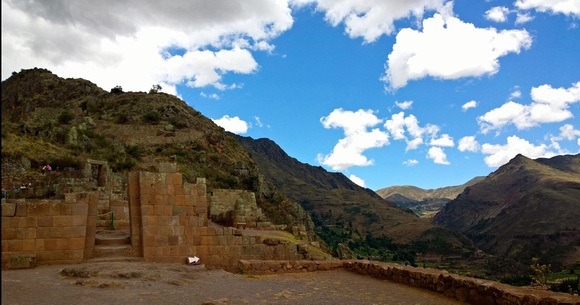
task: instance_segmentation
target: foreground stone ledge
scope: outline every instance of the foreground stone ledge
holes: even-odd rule
[[[304,272],[323,271],[335,269],[343,267],[343,262],[339,260],[327,260],[323,261],[303,260],[240,260],[238,271],[244,274],[259,275],[269,274],[288,273]]]
[[[434,291],[455,299],[472,304],[523,305],[571,304],[580,305],[580,297],[568,294],[541,290],[528,287],[516,287],[496,282],[457,275],[435,269],[411,267],[395,264],[366,261],[345,261],[342,266],[347,270],[361,274]]]

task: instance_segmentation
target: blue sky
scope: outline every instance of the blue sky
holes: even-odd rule
[[[153,84],[160,84],[165,92],[176,95],[227,130],[246,136],[272,139],[290,155],[302,162],[343,173],[357,183],[374,190],[393,185],[413,185],[430,188],[461,184],[476,176],[487,175],[519,153],[534,158],[580,152],[580,0],[455,1],[427,0],[356,1],[266,0],[173,1],[168,6],[145,0],[138,6],[128,6],[118,2],[64,1],[28,2],[2,0],[2,80],[21,69],[43,66],[62,77],[86,78],[107,90],[119,84],[127,91],[148,91]]]

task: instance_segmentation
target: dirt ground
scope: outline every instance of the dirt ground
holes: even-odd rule
[[[129,262],[90,263],[89,264],[40,266],[34,269],[2,270],[2,305],[43,304],[47,305],[80,304],[94,305],[99,304],[206,304],[385,304],[463,304],[439,294],[391,282],[363,276],[340,269],[330,271],[254,276],[228,273],[222,270],[207,270],[203,265],[193,266],[182,264],[164,264]]]

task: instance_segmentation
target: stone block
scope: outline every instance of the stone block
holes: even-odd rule
[[[211,236],[201,236],[201,245],[204,246],[208,246],[212,245],[213,239],[213,237]]]
[[[36,233],[37,229],[33,227],[31,228],[27,228],[25,232],[25,238],[28,239],[36,239],[37,235]]]
[[[142,205],[141,207],[141,211],[142,215],[154,215],[155,212],[154,205]]]
[[[53,227],[53,216],[40,216],[38,217],[37,218],[37,225],[39,228],[44,227]]]
[[[72,215],[81,215],[85,216],[89,214],[88,213],[89,208],[88,204],[82,203],[76,203],[71,205],[71,211]]]
[[[37,258],[36,254],[18,254],[10,257],[10,258],[7,265],[7,269],[20,269],[35,268],[37,265]]]
[[[72,216],[71,217],[71,226],[86,226],[87,224],[87,217],[83,215],[74,215]]]
[[[57,216],[53,216],[53,225],[56,227],[70,227],[72,222],[71,217],[67,215],[68,216],[55,215]]]
[[[2,216],[3,217],[13,217],[16,215],[16,211],[17,207],[16,203],[10,203],[4,202],[1,204]]]

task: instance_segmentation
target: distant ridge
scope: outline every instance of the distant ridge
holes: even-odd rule
[[[377,190],[376,193],[386,200],[393,203],[398,206],[404,208],[408,208],[420,216],[427,217],[431,217],[450,201],[454,199],[468,187],[481,181],[486,177],[480,176],[472,179],[462,185],[445,187],[427,190],[414,186],[407,185],[403,186],[393,186]]]
[[[517,156],[478,183],[468,188],[454,200],[448,203],[434,218],[435,222],[462,232],[472,239],[481,248],[495,254],[514,258],[526,262],[534,255],[541,255],[545,260],[557,265],[580,261],[580,154],[532,160],[522,155]]]

